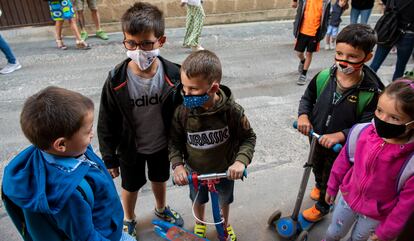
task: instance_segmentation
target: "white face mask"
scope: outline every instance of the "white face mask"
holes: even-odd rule
[[[127,56],[133,60],[138,66],[141,70],[145,70],[148,69],[159,55],[159,49],[155,49],[150,51],[145,51],[137,49],[137,50],[132,51],[128,50],[127,52]]]

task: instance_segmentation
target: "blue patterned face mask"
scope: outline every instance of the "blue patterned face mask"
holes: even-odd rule
[[[183,101],[184,106],[191,109],[194,108],[202,106],[210,99],[210,97],[207,93],[200,95],[186,95],[182,92],[183,97],[184,99],[184,103]]]

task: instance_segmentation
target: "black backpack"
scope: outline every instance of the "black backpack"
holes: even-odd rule
[[[395,0],[388,0],[386,4],[386,8],[384,13],[381,17],[377,22],[374,29],[376,31],[378,40],[377,45],[383,45],[389,47],[394,46],[405,33],[405,31],[411,24],[404,24],[406,25],[401,24],[398,20],[399,16],[399,10],[395,4]],[[409,5],[411,2],[410,0],[406,0],[406,4],[400,7],[402,9]]]

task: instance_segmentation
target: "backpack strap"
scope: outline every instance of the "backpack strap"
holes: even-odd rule
[[[348,137],[347,138],[347,145],[346,152],[348,156],[349,161],[352,163],[354,163],[355,159],[355,154],[357,141],[359,137],[363,130],[367,128],[371,123],[361,123],[353,126],[349,133]]]
[[[398,178],[398,184],[397,189],[398,193],[402,188],[405,183],[410,177],[414,175],[414,152],[408,159],[402,169]]]
[[[366,106],[370,103],[374,96],[374,92],[366,91],[360,90],[362,91],[359,91],[357,107],[357,115],[358,117],[361,116],[362,113]]]
[[[325,89],[329,79],[330,73],[330,68],[329,68],[322,70],[317,76],[316,82],[317,92],[317,99],[321,94],[321,92]]]

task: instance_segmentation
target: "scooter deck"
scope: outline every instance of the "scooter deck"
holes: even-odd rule
[[[310,222],[305,219],[302,214],[301,212],[298,216],[298,224],[299,222],[298,229],[299,229],[297,233],[299,233],[303,230],[308,231],[318,222]]]
[[[158,220],[154,220],[151,222],[155,225],[154,228],[155,233],[166,240],[171,241],[209,241],[208,239],[202,238],[189,231],[185,229],[170,223],[164,221]]]

